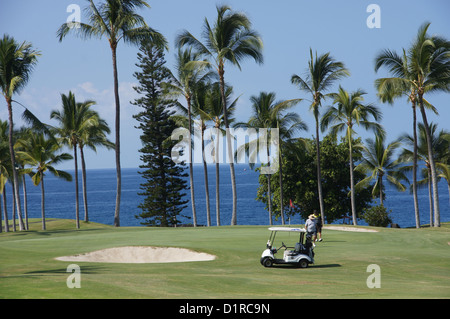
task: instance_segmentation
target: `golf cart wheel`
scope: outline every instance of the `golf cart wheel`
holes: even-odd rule
[[[263,262],[261,262],[264,267],[272,267],[273,263],[273,262],[272,258],[268,257],[266,257],[261,261]]]
[[[298,267],[303,268],[307,268],[309,263],[308,262],[306,259],[301,259],[298,263]]]

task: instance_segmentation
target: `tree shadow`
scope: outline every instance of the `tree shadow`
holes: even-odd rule
[[[39,270],[27,272],[24,274],[37,275],[60,274],[64,273],[65,274],[70,273],[68,274],[72,273],[71,271],[67,271],[67,267],[63,267],[65,268],[52,269],[44,270]],[[103,266],[94,266],[90,265],[84,266],[80,266],[80,272],[86,274],[94,274],[101,273],[102,268],[106,268]]]
[[[50,269],[46,270],[37,270],[24,273],[23,276],[33,276],[31,277],[40,276],[45,276],[59,274],[66,274],[68,275],[72,273],[72,271],[68,271],[66,266],[65,268]],[[102,266],[94,266],[88,265],[90,266],[80,266],[80,273],[83,274],[95,274],[102,273],[102,269],[106,268]]]
[[[64,274],[69,275],[73,273],[69,270],[68,272],[66,267],[62,268],[42,270],[38,270],[26,272],[22,274],[20,274],[9,276],[8,275],[0,276],[0,278],[30,278],[48,276]],[[102,269],[106,267],[98,266],[80,266],[80,273],[83,274],[94,274],[103,273]]]

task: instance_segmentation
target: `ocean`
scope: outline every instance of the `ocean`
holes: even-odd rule
[[[112,225],[114,220],[116,180],[115,169],[92,169],[87,171],[87,189],[89,216],[89,221]],[[259,173],[251,170],[247,164],[235,164],[238,201],[237,202],[237,225],[269,225],[269,217],[264,204],[256,200]],[[48,173],[45,178],[45,208],[46,218],[52,218],[75,219],[75,183],[61,180]],[[143,200],[143,196],[137,195],[140,191],[140,184],[144,181],[137,168],[124,168],[122,172],[122,192],[120,216],[120,226],[141,226],[142,219],[135,218],[142,211],[137,207]],[[402,228],[415,226],[413,198],[409,192],[400,192],[387,184],[385,205],[391,212],[393,222],[399,224]],[[232,197],[229,164],[220,164],[220,202],[221,225],[231,225]],[[207,225],[206,218],[206,206],[203,165],[194,165],[194,185],[197,216],[197,225]],[[27,179],[28,218],[41,218],[41,187],[32,185],[31,179]],[[439,184],[439,191],[441,222],[450,222],[450,211],[448,187],[445,180],[441,180]],[[215,165],[208,165],[208,170],[211,216],[211,225],[216,227],[215,194]],[[421,224],[429,224],[429,203],[428,190],[425,186],[418,191]],[[79,178],[80,220],[84,220],[84,211],[80,171]],[[296,216],[286,220],[286,224],[303,224],[304,220]],[[182,214],[188,216],[192,216],[190,201]],[[11,221],[11,197],[8,195],[8,217]],[[192,223],[192,219],[180,219],[185,223]],[[281,220],[274,220],[273,225],[281,225]],[[358,220],[358,225],[366,225],[363,220]],[[7,194],[12,194],[10,185],[7,189]],[[190,192],[186,191],[186,198],[190,200]],[[74,171],[67,170],[74,176]],[[21,201],[23,207],[23,195]]]

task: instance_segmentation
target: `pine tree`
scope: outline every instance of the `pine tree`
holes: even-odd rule
[[[171,150],[177,141],[171,141],[170,137],[173,131],[177,126],[171,118],[175,101],[168,98],[163,91],[163,83],[170,81],[170,72],[165,66],[164,52],[151,44],[142,44],[138,54],[139,64],[135,64],[142,70],[134,74],[140,85],[134,89],[142,96],[132,103],[144,109],[133,117],[140,123],[137,128],[142,130],[141,140],[143,147],[139,150],[141,154],[140,158],[143,163],[139,172],[146,181],[139,187],[142,191],[139,195],[145,196],[144,202],[137,206],[142,209],[142,213],[134,217],[144,219],[141,225],[166,227],[175,225],[179,223],[178,217],[188,202],[184,198],[187,187],[185,168],[185,164],[175,164],[171,158]]]

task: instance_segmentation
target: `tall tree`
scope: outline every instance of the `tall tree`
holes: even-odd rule
[[[408,51],[408,55],[410,60],[410,71],[415,79],[416,88],[418,97],[418,102],[424,125],[427,138],[428,151],[430,160],[431,178],[433,189],[434,217],[434,227],[440,227],[440,213],[438,187],[435,159],[433,154],[431,133],[426,114],[425,106],[424,95],[429,93],[442,91],[446,92],[450,92],[450,41],[442,37],[436,36],[430,36],[426,33],[431,23],[424,23],[419,29],[416,38]]]
[[[417,142],[417,158],[425,164],[425,166],[422,171],[423,179],[418,182],[418,187],[427,185],[429,193],[430,215],[430,226],[433,226],[434,221],[433,218],[433,200],[432,191],[431,168],[430,161],[428,157],[428,143],[425,130],[423,123],[418,123],[419,132]],[[440,171],[444,167],[442,162],[446,160],[446,157],[449,151],[450,135],[447,131],[442,130],[438,133],[436,124],[430,122],[430,127],[433,153],[437,166]],[[409,149],[413,147],[414,141],[410,135],[404,134],[400,138],[403,143],[408,147],[403,149],[400,155],[399,160],[406,163],[411,161],[413,157],[413,152]],[[407,165],[402,168],[407,171],[411,169],[411,167]],[[438,179],[442,176],[438,175]]]
[[[85,222],[89,221],[88,207],[87,192],[87,176],[85,159],[84,152],[85,146],[92,150],[96,151],[97,147],[105,147],[108,149],[114,149],[115,147],[114,143],[108,140],[107,136],[110,132],[109,126],[106,121],[102,119],[96,111],[90,110],[90,114],[93,118],[90,124],[80,131],[79,141],[78,145],[80,153],[81,168],[82,174],[82,185],[83,195],[84,211],[85,211],[84,218]]]
[[[449,194],[450,195],[450,132],[447,131],[444,135],[443,137],[444,141],[447,145],[446,150],[440,157],[438,163],[436,163],[438,172],[439,174],[438,176],[445,179],[447,181]],[[449,205],[450,203],[450,196],[449,197]]]
[[[206,198],[206,205],[207,227],[211,226],[211,217],[210,204],[209,185],[208,172],[205,149],[205,132],[207,128],[207,123],[209,119],[208,113],[209,109],[209,99],[211,88],[211,83],[200,82],[195,88],[194,93],[194,99],[192,104],[194,117],[196,118],[196,123],[200,132],[203,167],[204,169],[205,194]]]
[[[143,210],[141,214],[135,217],[144,219],[143,225],[176,226],[179,222],[178,217],[188,201],[183,199],[184,193],[187,188],[186,182],[183,178],[187,177],[184,164],[176,164],[171,157],[171,151],[176,142],[171,140],[171,136],[177,125],[171,117],[175,112],[171,110],[175,105],[175,101],[171,99],[165,94],[165,82],[170,82],[172,78],[169,70],[165,65],[164,55],[161,49],[148,43],[141,45],[138,55],[139,64],[136,65],[142,70],[133,74],[140,83],[135,89],[141,96],[132,103],[142,108],[141,112],[134,116],[139,123],[138,129],[142,130],[141,139],[143,146],[140,150],[142,163],[140,173],[147,182],[141,184],[142,191],[139,195],[145,196],[144,202],[138,206]]]
[[[73,158],[70,154],[62,153],[57,155],[56,152],[60,149],[60,145],[52,138],[46,139],[43,133],[31,134],[27,140],[22,139],[18,142],[22,150],[17,152],[17,156],[21,158],[25,164],[32,167],[29,169],[24,169],[25,172],[31,174],[34,186],[41,185],[41,204],[42,226],[42,230],[46,230],[45,215],[45,191],[44,180],[45,172],[48,171],[54,175],[68,181],[72,181],[72,176],[68,173],[64,171],[56,169],[54,165]]]
[[[308,67],[306,77],[303,78],[295,74],[291,77],[291,82],[299,87],[300,90],[305,92],[311,96],[311,101],[310,110],[312,111],[315,118],[316,130],[316,156],[317,170],[318,192],[320,212],[323,224],[325,223],[324,218],[324,207],[321,172],[320,157],[319,128],[319,123],[320,107],[323,99],[327,97],[326,93],[337,80],[349,75],[349,71],[347,70],[342,62],[337,61],[327,53],[317,56],[317,52],[314,58],[312,50],[310,48],[310,59],[308,62]]]
[[[261,134],[257,140],[249,141],[248,146],[254,144],[252,148],[256,153],[248,155],[252,158],[256,158],[258,152],[266,152],[269,166],[270,164],[270,158],[275,156],[279,169],[282,169],[281,160],[281,140],[290,139],[295,131],[302,130],[306,130],[307,127],[298,114],[293,112],[286,112],[298,103],[300,99],[277,101],[275,92],[262,92],[257,96],[253,96],[249,99],[252,103],[252,113],[247,123],[238,123],[234,126],[257,129],[263,128],[266,129],[268,134]],[[267,174],[267,199],[269,215],[269,224],[273,225],[272,214],[271,174]],[[269,144],[273,142],[271,134],[273,129],[278,129],[278,139],[276,142],[278,145],[278,154],[270,154]],[[283,210],[284,205],[283,201],[282,172],[280,174],[280,199],[282,204],[279,205],[282,224],[285,224],[285,220]],[[264,150],[258,150],[260,145],[266,146]],[[242,149],[237,151],[242,154]]]
[[[193,226],[197,227],[197,219],[193,178],[193,173],[192,134],[192,105],[195,89],[204,79],[208,77],[208,73],[205,69],[204,65],[190,63],[194,61],[199,61],[200,54],[194,52],[190,49],[183,50],[179,49],[176,58],[175,74],[171,73],[172,77],[172,81],[166,82],[166,86],[170,93],[176,97],[181,96],[185,98],[187,106],[186,110],[188,119],[189,141],[187,150],[189,153],[189,169],[190,185]],[[179,104],[179,108],[183,109],[185,107]]]
[[[205,109],[196,108],[196,112],[198,112],[200,117],[204,118],[204,122],[211,122],[214,130],[214,141],[212,136],[210,136],[210,142],[207,146],[211,149],[211,153],[215,163],[216,183],[216,218],[217,226],[220,226],[220,180],[219,167],[222,160],[220,151],[223,140],[221,137],[226,133],[224,122],[223,106],[219,81],[208,85],[208,91],[205,97]],[[225,91],[228,119],[228,123],[231,124],[235,121],[234,114],[237,102],[239,98],[238,97],[232,101],[231,97],[233,93],[233,88],[227,85]]]
[[[49,118],[54,119],[58,122],[58,127],[53,128],[61,143],[70,147],[73,149],[75,170],[75,201],[76,223],[77,230],[80,228],[79,217],[79,195],[78,172],[78,155],[77,148],[82,142],[82,137],[94,126],[98,126],[99,119],[98,114],[89,108],[96,103],[93,101],[77,102],[73,93],[69,91],[69,95],[61,94],[62,104],[62,110],[53,110]]]
[[[230,129],[227,101],[225,94],[225,62],[227,61],[241,69],[241,62],[246,58],[253,58],[258,64],[263,62],[262,48],[263,46],[261,38],[257,32],[252,29],[251,21],[245,14],[233,11],[229,6],[224,5],[222,6],[217,6],[217,19],[212,27],[206,17],[203,28],[203,43],[186,30],[178,36],[176,41],[179,46],[190,45],[196,50],[204,56],[209,59],[208,63],[214,67],[218,74],[221,92],[225,125],[226,129]],[[235,174],[230,134],[227,134],[227,154],[229,162],[233,197],[233,204],[231,225],[237,225],[237,199]]]
[[[400,141],[395,141],[385,146],[385,135],[376,134],[375,139],[367,139],[362,152],[363,155],[362,160],[359,165],[354,170],[366,174],[366,177],[355,185],[356,190],[367,187],[373,179],[375,182],[372,189],[372,195],[374,198],[379,195],[380,205],[383,205],[384,193],[384,180],[387,180],[388,183],[394,186],[400,191],[405,191],[406,189],[405,185],[400,182],[403,181],[409,181],[401,168],[401,162],[393,158],[395,152],[401,145]]]
[[[17,43],[15,39],[5,34],[0,41],[0,87],[7,104],[9,119],[9,145],[11,162],[12,168],[17,167],[16,163],[14,150],[13,129],[13,114],[12,110],[13,94],[17,94],[24,88],[28,81],[32,71],[37,62],[37,57],[41,54],[33,49],[31,44],[27,42]],[[13,200],[15,200],[19,222],[20,231],[24,229],[24,224],[22,218],[22,213],[19,192],[19,181],[17,171],[13,168],[12,172],[13,178]]]
[[[391,77],[379,78],[374,82],[378,92],[377,94],[382,102],[387,102],[392,105],[395,99],[402,97],[406,97],[411,102],[413,117],[413,182],[412,186],[415,214],[416,228],[420,228],[420,218],[417,191],[417,122],[416,111],[418,98],[416,80],[414,75],[410,69],[410,59],[404,49],[402,56],[391,50],[384,50],[378,54],[375,60],[375,69],[376,73],[382,67],[387,68]],[[425,105],[436,113],[436,109],[427,101],[423,99]]]
[[[2,121],[0,118],[0,194],[2,195],[3,209],[5,225],[5,232],[9,232],[9,224],[7,211],[6,196],[6,184],[8,180],[11,170],[11,158],[9,152],[8,138],[9,126],[7,121]]]
[[[117,185],[116,202],[114,218],[114,226],[120,227],[121,174],[120,151],[120,108],[119,89],[117,65],[117,46],[121,40],[132,45],[139,45],[143,41],[150,42],[162,47],[167,47],[167,42],[163,35],[158,32],[147,25],[143,17],[137,14],[135,10],[150,6],[143,0],[106,0],[97,7],[92,0],[89,0],[89,5],[86,10],[90,24],[68,22],[61,25],[57,32],[57,36],[60,42],[70,31],[81,37],[88,38],[95,37],[99,38],[106,36],[108,40],[112,53],[115,105],[115,138]]]
[[[16,163],[19,168],[18,173],[21,178],[21,182],[23,191],[23,210],[25,221],[25,229],[27,230],[29,229],[28,218],[28,204],[27,195],[26,178],[27,174],[24,169],[25,165],[25,161],[21,156],[16,156]],[[17,155],[17,152],[23,150],[21,147],[22,142],[27,140],[31,138],[30,136],[34,134],[40,134],[31,128],[27,127],[23,127],[16,131],[15,130],[16,139],[15,137],[16,142],[14,146],[15,151]]]
[[[279,211],[280,201],[279,191],[280,185],[277,181],[278,174],[283,173],[283,188],[285,197],[292,200],[293,206],[287,206],[285,211],[287,216],[299,215],[305,220],[315,210],[319,211],[319,204],[317,200],[316,160],[314,160],[316,155],[315,139],[294,138],[282,148],[283,156],[282,161],[283,169],[274,174],[272,180],[273,200],[272,204],[275,212]],[[350,199],[348,195],[350,187],[349,172],[349,156],[348,152],[349,146],[346,139],[342,138],[339,144],[336,137],[328,133],[321,142],[321,154],[324,194],[324,201],[327,206],[327,221],[331,223],[342,218],[344,214],[351,211]],[[372,200],[371,189],[365,188],[355,194],[356,211],[360,212],[365,208],[369,207]],[[260,186],[257,193],[257,200],[262,201],[267,205],[267,175],[260,175],[259,182]],[[355,163],[360,160],[360,150],[355,147],[353,156]],[[365,178],[364,174],[355,171],[355,183]],[[354,142],[359,144],[359,138]]]
[[[347,140],[349,147],[350,185],[351,207],[353,224],[357,225],[356,203],[355,202],[353,155],[353,137],[355,133],[354,126],[362,126],[366,129],[372,129],[378,134],[384,134],[382,127],[378,123],[370,121],[371,117],[376,121],[381,120],[382,114],[373,104],[364,104],[364,99],[365,91],[358,90],[350,94],[340,86],[338,93],[332,94],[333,102],[334,106],[330,106],[323,115],[321,122],[321,126],[322,132],[331,125],[331,130],[332,134],[345,131],[345,136]]]

